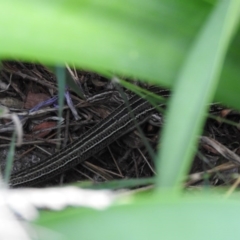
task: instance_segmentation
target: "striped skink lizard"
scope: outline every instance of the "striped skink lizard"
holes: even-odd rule
[[[21,171],[12,174],[11,176],[9,186],[14,187],[31,186],[43,182],[56,176],[84,161],[106,147],[111,143],[132,130],[136,127],[136,122],[140,124],[146,121],[151,115],[156,110],[148,101],[136,95],[129,99],[129,104],[123,103],[106,118],[101,121],[81,136],[80,136],[78,140],[74,141],[58,152],[49,157],[45,160]],[[154,87],[151,91],[157,94],[161,92],[161,95],[168,95],[168,91],[161,90]],[[130,108],[132,112],[128,112]]]

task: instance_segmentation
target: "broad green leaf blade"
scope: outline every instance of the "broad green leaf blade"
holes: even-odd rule
[[[240,85],[239,77],[240,63],[240,53],[239,49],[240,37],[240,28],[238,28],[238,31],[228,51],[228,53],[225,61],[223,70],[221,78],[219,85],[217,89],[216,98],[216,100],[227,104],[237,109],[240,109],[239,95]],[[240,10],[239,8],[239,14],[238,14],[240,17]]]
[[[228,239],[236,239],[240,238],[239,222],[240,208],[239,202],[235,201],[221,201],[215,197],[209,200],[209,196],[205,198],[198,199],[184,198],[178,201],[173,199],[154,200],[151,196],[147,196],[148,200],[136,203],[118,206],[113,207],[104,211],[96,211],[88,209],[69,209],[62,212],[54,212],[42,214],[40,218],[36,223],[40,225],[43,232],[39,232],[41,239],[69,239],[73,240],[77,239],[100,240],[112,239],[117,240],[127,239],[138,240],[157,240],[162,239],[181,240],[192,239],[196,240],[209,239],[225,240]]]
[[[208,103],[212,100],[216,89],[225,54],[230,41],[236,30],[239,18],[238,12],[240,7],[240,0],[226,1],[219,1],[218,5],[214,10],[202,31],[197,39],[188,59],[181,72],[174,88],[174,95],[170,100],[168,113],[166,119],[166,125],[164,129],[161,145],[160,157],[161,161],[158,162],[158,170],[159,174],[158,181],[158,185],[162,187],[175,187],[179,188],[184,177],[186,175],[193,157],[196,143],[204,122],[204,117],[207,110]]]
[[[110,70],[114,72],[162,83],[167,86],[171,85],[191,43],[213,5],[205,1],[199,0],[192,1],[188,0],[183,1],[171,0],[151,0],[147,1],[131,0],[113,1],[103,0],[70,0],[50,0],[35,1],[29,0],[0,0],[0,24],[1,28],[0,37],[0,58],[20,58],[26,60],[37,60],[54,65],[59,65],[65,63],[73,63],[77,66],[97,71]]]
[[[49,1],[45,0],[41,1],[24,0],[20,1],[14,0],[0,0],[0,25],[2,30],[0,34],[0,58],[6,58],[30,60],[36,60],[54,65],[69,63],[73,63],[77,66],[100,72],[110,70],[118,74],[124,74],[146,80],[160,83],[166,86],[171,87],[188,52],[190,45],[206,16],[215,4],[215,0],[211,1],[195,0],[196,1],[184,0],[180,1],[174,0],[151,0],[147,1],[127,0],[120,1],[94,0]],[[222,101],[227,104],[240,108],[240,101],[237,97],[240,84],[237,78],[240,74],[239,62],[240,58],[237,40],[232,47],[233,51],[229,55],[224,68],[223,75],[217,93],[217,100]],[[238,31],[238,40],[240,35],[240,31]],[[229,94],[231,98],[225,96]],[[240,16],[240,9],[238,10]]]

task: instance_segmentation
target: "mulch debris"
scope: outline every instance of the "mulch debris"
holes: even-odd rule
[[[70,89],[66,89],[65,95],[66,99],[61,119],[58,115],[58,104],[57,100],[58,88],[55,76],[50,68],[39,64],[27,63],[15,61],[3,61],[0,73],[0,105],[8,108],[9,112],[18,114],[23,127],[24,134],[22,146],[16,148],[13,171],[18,171],[45,159],[56,151],[60,142],[62,147],[75,140],[82,134],[107,116],[118,106],[123,102],[121,97],[110,81],[94,73],[67,67],[67,72],[75,81],[83,93],[83,99]],[[210,185],[219,186],[232,184],[238,177],[238,167],[240,163],[240,132],[239,127],[240,113],[231,109],[221,107],[214,111],[215,118],[208,118],[199,141],[199,146],[186,182],[186,186],[195,186]],[[43,185],[58,185],[64,183],[89,180],[96,183],[119,179],[144,178],[155,176],[155,166],[136,129],[115,142],[95,156]],[[7,155],[13,131],[15,126],[10,119],[1,118],[0,123],[0,144],[1,164],[2,172],[5,168]],[[156,151],[158,140],[158,134],[161,130],[162,124],[158,126],[149,121],[141,126],[152,148]],[[57,130],[60,126],[60,135],[58,139]],[[234,122],[234,124],[226,123],[226,120]],[[128,96],[131,94],[126,91]]]

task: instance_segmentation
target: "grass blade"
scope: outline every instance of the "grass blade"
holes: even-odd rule
[[[228,45],[236,29],[239,19],[238,10],[240,7],[240,1],[235,0],[229,1],[220,1],[214,10],[199,36],[181,73],[174,88],[174,94],[169,103],[169,110],[166,119],[166,126],[164,130],[159,158],[162,160],[158,162],[158,186],[166,188],[171,187],[179,188],[181,185],[181,181],[186,174],[188,170],[194,154],[195,147],[200,130],[204,122],[204,116],[207,110],[207,105],[213,98],[217,86],[220,73]]]
[[[16,132],[14,131],[12,136],[9,150],[7,156],[7,161],[6,168],[4,174],[4,182],[7,183],[9,182],[10,177],[13,164],[15,151]]]

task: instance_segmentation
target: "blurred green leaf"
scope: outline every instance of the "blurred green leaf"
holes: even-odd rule
[[[236,35],[233,40],[232,44],[230,46],[227,56],[225,60],[224,66],[219,85],[217,89],[216,98],[216,100],[221,101],[237,109],[240,109],[239,93],[240,85],[239,77],[240,65],[240,53],[239,49],[240,35],[240,28],[238,28],[238,31]],[[238,15],[240,16],[240,11]]]
[[[55,68],[55,72],[58,85],[58,116],[59,120],[58,121],[58,125],[57,138],[60,139],[60,138],[61,130],[60,132],[61,121],[63,109],[64,101],[65,98],[64,97],[66,81],[66,70],[65,68],[60,66],[56,66]],[[58,147],[60,147],[60,141],[58,144]]]
[[[86,181],[79,183],[75,183],[74,186],[83,187],[81,188],[100,189],[109,189],[114,190],[128,188],[135,188],[141,186],[150,185],[154,185],[156,181],[155,177],[151,177],[153,178],[149,178],[131,179],[125,179],[109,181],[101,183],[97,183],[97,184],[90,181]]]
[[[10,146],[7,156],[6,167],[4,174],[4,179],[5,183],[8,183],[9,181],[12,168],[14,159],[15,151],[16,132],[14,131],[11,139]]]
[[[0,58],[20,58],[26,60],[38,60],[52,64],[62,64],[66,62],[73,63],[80,67],[100,72],[109,70],[119,74],[124,74],[153,82],[157,82],[167,87],[171,87],[186,56],[190,46],[206,17],[214,6],[215,1],[208,1],[198,0],[194,1],[186,0],[179,1],[175,0],[151,0],[147,1],[127,0],[120,1],[76,0],[49,1],[45,0],[40,1],[24,0],[20,1],[14,0],[0,0],[0,22],[2,31],[0,33]],[[238,48],[238,43],[236,39],[227,58],[216,98],[239,108],[240,102],[237,97],[240,85],[239,81],[235,81],[240,74],[239,64],[240,58]],[[233,90],[230,97],[225,97],[230,90]],[[240,31],[235,38],[239,39]]]
[[[195,146],[199,135],[205,120],[205,114],[207,111],[208,103],[212,101],[218,82],[223,62],[227,48],[232,37],[235,32],[239,19],[238,10],[240,7],[240,1],[236,0],[230,1],[220,1],[218,6],[214,10],[202,31],[197,39],[188,59],[182,70],[174,87],[174,93],[169,102],[166,120],[166,125],[163,131],[163,137],[161,140],[160,160],[158,166],[158,170],[159,174],[158,181],[159,186],[165,187],[182,186],[182,181],[190,167],[195,150]]]
[[[65,239],[87,239],[91,240],[100,239],[114,239],[118,240],[127,239],[136,239],[141,240],[152,239],[163,239],[180,240],[193,239],[197,240],[208,239],[216,239],[220,240],[233,239],[240,237],[238,222],[240,211],[240,204],[236,201],[225,202],[213,197],[209,201],[209,196],[199,198],[187,197],[180,199],[171,198],[162,196],[158,198],[147,195],[142,200],[138,198],[138,201],[130,204],[115,206],[104,211],[96,211],[89,209],[68,209],[61,212],[42,213],[40,218],[36,223],[47,229],[51,227],[51,235],[43,235],[39,231],[40,239],[53,239],[54,232],[57,232],[56,238]]]
[[[100,71],[107,70],[154,81],[158,81],[167,86],[171,85],[191,43],[205,18],[214,5],[201,0],[191,1],[161,0],[139,1],[135,0],[111,1],[86,0],[82,1],[75,0],[50,1],[44,0],[40,1],[24,0],[20,2],[16,0],[1,0],[0,5],[0,22],[2,31],[0,33],[0,54],[2,58],[19,58],[27,60],[38,60],[53,64],[69,62],[81,67]]]

